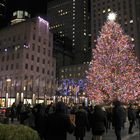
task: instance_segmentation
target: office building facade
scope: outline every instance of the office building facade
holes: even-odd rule
[[[74,56],[73,54],[73,60],[75,60],[71,62],[74,64],[81,64],[89,59],[87,54],[89,47],[89,42],[88,38],[89,38],[88,34],[89,30],[88,17],[89,19],[88,12],[88,0],[54,0],[49,2],[48,1],[48,5],[47,18],[50,24],[50,29],[53,33],[57,34],[61,37],[64,38],[66,37],[70,39],[71,40],[70,47],[71,45]],[[67,43],[64,39],[64,44],[67,48],[66,42]]]
[[[55,60],[53,56],[53,36],[49,29],[49,23],[42,18],[38,17],[39,18],[29,19],[26,21],[18,23],[3,29],[0,32],[0,37],[1,35],[0,42],[0,96],[2,100],[5,104],[7,106],[11,105],[13,101],[17,103],[20,101],[24,101],[24,103],[30,103],[34,104],[42,101],[48,96],[52,96],[55,90],[55,68],[56,70],[55,64]]]

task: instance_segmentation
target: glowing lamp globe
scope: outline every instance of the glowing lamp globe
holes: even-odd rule
[[[108,14],[108,20],[113,21],[115,21],[117,16],[117,14],[112,12]]]

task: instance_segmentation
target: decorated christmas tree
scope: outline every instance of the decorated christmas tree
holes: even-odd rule
[[[100,35],[97,39],[97,41],[96,48],[92,50],[93,56],[89,66],[89,68],[87,72],[86,83],[86,93],[88,94],[89,98],[94,100],[94,101],[98,103],[111,102],[114,100],[118,100],[122,102],[128,103],[130,101],[137,101],[140,96],[140,65],[135,54],[134,50],[134,46],[129,36],[125,35],[120,25],[114,21],[113,15],[109,15],[111,20],[107,20],[107,21],[101,30]]]

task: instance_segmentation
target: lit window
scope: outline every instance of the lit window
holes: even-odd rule
[[[112,11],[110,10],[112,9],[108,9],[108,12]]]
[[[86,36],[86,33],[83,34]]]
[[[133,23],[133,20],[130,20],[130,23]]]
[[[71,44],[74,46],[75,46],[75,43]]]
[[[72,18],[75,19],[75,17]]]
[[[75,28],[72,29],[75,30]]]
[[[13,16],[16,16],[16,12],[15,13],[14,11]]]
[[[17,16],[19,18],[23,18],[23,11],[18,11]]]
[[[103,10],[103,13],[105,13],[105,10]]]
[[[75,34],[75,32],[72,33]]]
[[[134,38],[131,38],[132,41],[134,41]]]
[[[70,78],[72,75],[73,74],[69,74]]]
[[[25,16],[28,16],[28,12],[25,12]]]
[[[127,26],[127,21],[123,24],[126,24]]]
[[[82,67],[78,67],[78,70],[82,69],[80,68]]]

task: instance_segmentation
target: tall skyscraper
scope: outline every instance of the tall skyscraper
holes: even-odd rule
[[[139,7],[140,3],[139,0],[91,0],[91,29],[92,37],[91,42],[92,40],[92,46],[95,47],[97,36],[98,36],[102,26],[104,25],[104,23],[107,19],[107,17],[108,13],[113,12],[115,12],[117,15],[117,22],[119,22],[124,30],[126,34],[127,34],[132,38],[130,39],[134,42],[135,46],[136,53],[140,59],[140,44],[139,40],[140,28],[140,12]]]
[[[74,55],[74,59],[73,64],[79,64],[84,62],[88,60],[88,55],[87,54],[89,47],[89,39],[88,41],[89,35],[88,37],[89,29],[88,22],[89,18],[88,7],[88,0],[55,0],[48,2],[47,20],[48,20],[50,24],[50,28],[52,31],[54,33],[58,35],[63,38],[67,38],[66,37],[71,40],[71,44],[70,45],[72,48]],[[67,47],[66,43],[68,42],[64,40],[64,45]]]
[[[5,22],[6,10],[6,0],[0,0],[0,27],[2,27],[3,26]]]

